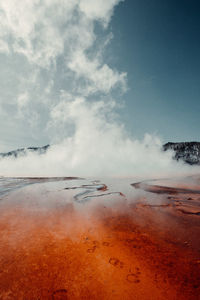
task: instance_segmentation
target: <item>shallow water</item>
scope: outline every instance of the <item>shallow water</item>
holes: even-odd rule
[[[190,192],[198,189],[198,181],[196,177],[188,179],[157,181],[146,181],[135,186],[136,179],[98,178],[83,179],[79,178],[2,178],[0,188],[1,192],[0,211],[0,234],[1,238],[0,251],[0,299],[153,299],[199,299],[200,287],[200,216],[194,212],[198,211],[200,200],[199,194]],[[184,186],[184,194],[180,190]]]

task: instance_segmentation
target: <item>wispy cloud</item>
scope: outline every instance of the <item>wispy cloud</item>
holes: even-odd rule
[[[97,2],[80,0],[76,1],[65,0],[61,1],[57,0],[51,1],[43,0],[23,1],[9,0],[0,2],[0,52],[6,54],[5,63],[5,68],[2,68],[2,74],[6,75],[5,81],[10,81],[2,85],[3,95],[0,100],[1,105],[9,117],[11,111],[16,109],[20,112],[21,122],[19,119],[19,113],[16,117],[18,122],[24,123],[32,118],[32,114],[40,116],[38,120],[38,138],[40,138],[40,132],[45,130],[51,118],[51,110],[58,106],[63,90],[73,97],[82,96],[86,97],[96,94],[95,99],[98,100],[99,94],[109,94],[117,86],[125,90],[126,88],[126,73],[120,73],[107,65],[103,59],[103,54],[104,48],[101,44],[95,31],[95,25],[98,21],[104,29],[108,25],[113,12],[114,8],[120,1],[116,0],[101,0]],[[11,106],[7,107],[8,100]],[[29,125],[26,131],[28,135]],[[106,35],[110,37],[107,30]]]
[[[127,175],[144,172],[166,170],[173,170],[173,165],[170,153],[163,154],[160,149],[161,143],[156,137],[147,135],[141,142],[128,136],[125,129],[116,116],[117,101],[114,96],[119,89],[123,93],[126,89],[126,73],[112,68],[105,59],[104,50],[113,35],[109,30],[109,24],[115,7],[121,0],[31,0],[2,0],[0,4],[0,58],[2,67],[0,71],[1,80],[0,113],[5,118],[0,121],[0,126],[5,128],[2,138],[2,145],[6,145],[7,135],[19,147],[24,146],[25,142],[36,141],[40,144],[50,140],[52,147],[47,151],[46,155],[38,156],[32,153],[26,157],[17,159],[5,159],[0,161],[0,174],[7,175],[75,175],[116,174]],[[101,32],[97,34],[96,26],[97,22],[101,27]]]

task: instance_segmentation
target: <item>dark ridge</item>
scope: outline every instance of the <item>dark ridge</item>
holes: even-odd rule
[[[200,142],[179,142],[175,143],[171,142],[168,142],[161,147],[165,151],[171,150],[175,152],[173,158],[178,161],[180,160],[183,161],[188,164],[193,165],[200,165]],[[33,147],[23,148],[12,151],[5,153],[0,153],[0,158],[11,157],[15,157],[15,158],[23,156],[30,152],[37,152],[38,154],[42,154],[46,153],[46,152],[50,146],[51,145],[46,145],[42,147]]]
[[[174,155],[173,158],[178,161],[181,160],[188,164],[193,165],[200,165],[200,142],[181,142],[175,143],[169,142],[163,145],[163,151],[172,150],[174,151]]]
[[[11,151],[4,153],[0,153],[0,158],[11,157],[15,157],[15,158],[19,157],[24,156],[28,153],[31,152],[37,152],[38,154],[42,154],[46,153],[47,149],[51,146],[49,145],[44,145],[46,146],[38,147],[33,147],[23,148]]]

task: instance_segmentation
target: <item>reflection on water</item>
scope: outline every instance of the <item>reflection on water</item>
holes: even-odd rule
[[[185,178],[181,181],[176,180],[175,183],[169,179],[164,182],[165,185],[163,185],[163,181],[157,180],[150,180],[131,184],[134,188],[158,195],[162,195],[166,203],[158,204],[153,203],[145,204],[143,205],[154,207],[162,207],[169,208],[170,206],[182,213],[185,214],[200,216],[200,185],[197,185],[197,177],[194,181],[196,182],[195,186],[193,181],[191,185],[191,178],[188,179],[189,185],[187,182]]]
[[[74,195],[74,198],[76,202],[83,203],[89,200],[91,200],[91,198],[104,197],[112,195],[118,195],[126,199],[125,195],[121,192],[107,192],[109,189],[107,185],[105,184],[100,184],[100,181],[92,181],[92,184],[85,184],[78,186],[68,187],[64,189],[67,190],[73,190],[75,189],[82,190],[82,191]]]
[[[86,179],[67,177],[61,178],[1,178],[0,183],[1,198],[5,200],[0,202],[0,234],[1,238],[0,251],[0,300],[21,299],[39,300],[46,299],[70,299],[74,300],[85,299],[97,300],[112,299],[167,300],[171,299],[188,300],[199,299],[200,289],[200,219],[198,214],[185,214],[182,210],[199,208],[199,193],[189,193],[194,189],[184,183],[184,187],[179,182],[177,189],[166,180],[164,186],[157,181],[133,184],[134,179]],[[195,190],[199,191],[196,185]]]
[[[48,182],[62,181],[65,180],[74,180],[79,178],[73,177],[50,177],[52,178],[44,177],[40,178],[34,177],[30,178],[22,177],[23,178],[17,177],[12,178],[6,177],[0,177],[0,197],[5,195],[18,189],[33,184]]]
[[[29,179],[11,178],[7,178],[1,177],[0,180],[0,197],[4,195],[7,195],[8,193],[25,186],[31,184],[32,184]]]
[[[23,178],[18,178],[0,177],[0,197],[8,194],[18,189],[23,188],[30,185],[42,183],[59,182],[66,181],[67,185],[64,190],[78,190],[79,192],[74,195],[74,200],[79,203],[83,203],[92,199],[90,198],[103,197],[113,195],[117,195],[125,199],[126,199],[125,195],[121,192],[115,191],[109,191],[108,193],[109,187],[105,184],[98,180],[88,180],[76,177],[58,177],[44,178],[46,177],[38,178],[40,177],[29,178],[21,177]],[[74,180],[77,185],[73,186]],[[69,185],[69,181],[73,182]]]

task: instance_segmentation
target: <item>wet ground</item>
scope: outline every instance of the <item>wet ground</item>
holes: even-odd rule
[[[186,178],[158,180],[151,180],[138,182],[133,179],[85,179],[68,177],[64,178],[1,178],[0,183],[0,299],[22,299],[26,300],[57,299],[141,299],[149,300],[170,299],[200,299],[200,177],[194,176]]]

